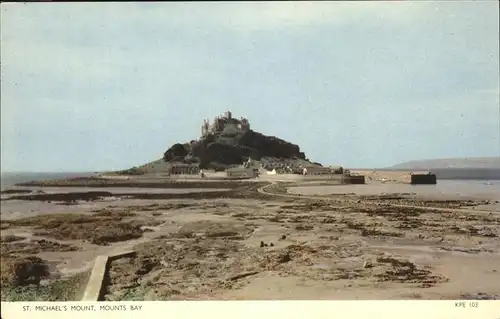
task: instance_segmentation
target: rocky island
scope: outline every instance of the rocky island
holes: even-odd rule
[[[201,135],[199,139],[184,143],[177,143],[173,145],[164,153],[163,160],[168,163],[175,163],[196,164],[202,169],[224,170],[241,164],[250,158],[260,161],[263,168],[270,171],[274,169],[279,172],[300,173],[303,166],[321,166],[321,164],[309,161],[298,145],[289,142],[274,136],[268,136],[252,130],[248,119],[244,118],[237,119],[233,117],[231,111],[227,111],[223,116],[215,117],[211,125],[208,120],[204,120],[201,130]]]

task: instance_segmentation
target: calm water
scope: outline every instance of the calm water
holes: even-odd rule
[[[430,169],[436,176],[438,180],[500,180],[500,168],[444,168],[442,169]],[[399,171],[394,169],[382,169],[379,171]],[[429,171],[426,169],[420,169],[423,171]]]
[[[500,180],[451,180],[448,179],[444,180],[438,180],[437,185],[405,185],[406,187],[399,186],[399,192],[415,193],[421,195],[456,195],[462,197],[472,197],[482,199],[500,200]],[[396,191],[398,187],[395,187]]]
[[[319,195],[337,194],[354,193],[360,195],[373,195],[403,193],[410,193],[428,198],[456,197],[471,198],[489,200],[500,200],[500,180],[494,180],[490,181],[484,180],[438,180],[436,185],[387,184],[347,185],[323,186],[300,186],[291,188],[290,192],[308,195],[314,194]]]
[[[96,175],[93,173],[72,172],[58,173],[34,173],[30,172],[22,173],[17,173],[1,172],[1,189],[3,190],[13,186],[16,184],[21,183],[40,180],[49,180],[69,178],[76,177],[86,177]]]

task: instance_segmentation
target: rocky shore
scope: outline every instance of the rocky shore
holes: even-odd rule
[[[377,187],[384,184],[378,181],[368,185],[351,185],[353,193],[340,195],[290,194],[289,189],[304,187],[313,183],[289,182],[216,181],[204,182],[166,180],[132,181],[89,179],[29,183],[2,193],[1,245],[2,269],[2,300],[79,300],[95,256],[115,251],[134,249],[137,257],[113,261],[110,272],[110,285],[106,287],[105,300],[316,299],[458,299],[473,296],[489,299],[500,298],[498,289],[500,256],[498,241],[500,234],[500,211],[484,210],[493,203],[482,200],[461,200],[446,198],[435,200],[417,199],[410,194],[356,195],[358,187]],[[469,270],[466,277],[462,273],[463,266]]]

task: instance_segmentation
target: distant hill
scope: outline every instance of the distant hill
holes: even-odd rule
[[[474,158],[457,158],[441,159],[419,160],[411,161],[398,164],[388,168],[389,169],[414,170],[425,170],[448,169],[500,169],[500,157],[476,157]]]

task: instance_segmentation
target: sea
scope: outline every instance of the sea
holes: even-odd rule
[[[15,185],[20,183],[24,183],[32,181],[47,180],[53,180],[70,178],[79,177],[88,177],[97,175],[97,173],[83,172],[2,172],[0,177],[1,185],[1,190],[7,189]]]

